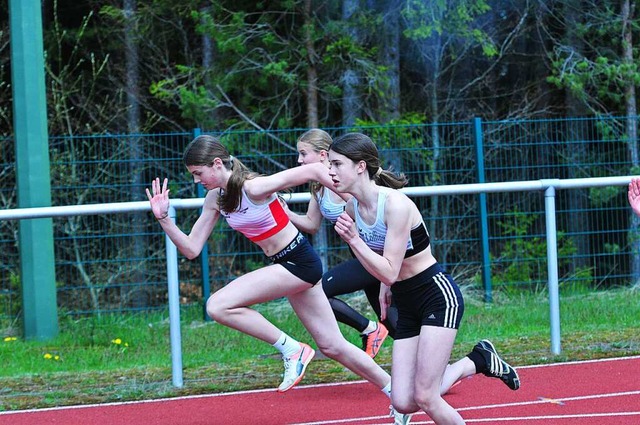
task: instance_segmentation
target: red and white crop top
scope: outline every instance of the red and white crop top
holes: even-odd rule
[[[221,210],[221,214],[226,220],[230,227],[238,231],[254,242],[258,242],[276,234],[281,230],[289,223],[289,219],[275,194],[272,195],[268,203],[260,204],[254,204],[248,197],[243,188],[242,193],[242,198],[239,206],[235,211],[228,213]]]

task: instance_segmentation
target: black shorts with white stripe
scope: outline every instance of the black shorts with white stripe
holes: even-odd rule
[[[395,339],[411,338],[420,334],[421,326],[432,326],[458,329],[464,312],[464,301],[458,286],[449,274],[447,274],[441,265],[437,263],[420,273],[408,279],[396,282],[390,287],[398,310],[398,321]]]

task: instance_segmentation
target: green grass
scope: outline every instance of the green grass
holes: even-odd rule
[[[203,321],[200,307],[188,307],[181,311],[184,388],[175,388],[172,384],[168,313],[116,315],[78,319],[61,318],[59,337],[45,342],[6,339],[15,334],[15,329],[3,323],[0,345],[0,410],[8,410],[88,403],[131,400],[260,388],[274,388],[279,384],[282,365],[280,358],[271,346],[215,323]],[[481,303],[479,295],[465,289],[466,312],[454,349],[453,360],[460,358],[481,338],[490,338],[505,357],[515,366],[573,360],[640,355],[639,290],[619,289],[580,295],[563,295],[560,301],[562,353],[554,357],[550,351],[549,305],[544,295],[505,295],[496,292],[493,304]],[[264,315],[291,335],[310,343],[310,338],[285,301],[279,300],[257,307]],[[307,384],[361,379],[336,362],[323,359],[312,362],[303,382]],[[390,370],[391,343],[387,341],[376,360],[383,368]],[[359,338],[355,331],[343,326],[343,332],[348,339],[359,345]],[[350,302],[363,310],[367,308],[364,297],[350,297]]]

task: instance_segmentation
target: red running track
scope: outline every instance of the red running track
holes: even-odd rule
[[[340,424],[365,425],[394,423],[388,416],[388,400],[377,388],[365,382],[360,381],[352,383],[300,386],[284,394],[271,390],[264,390],[135,402],[10,412],[0,412],[0,425],[85,425],[89,424],[110,425],[130,424],[143,425],[327,425]],[[464,380],[444,397],[462,414],[468,424],[587,425],[640,425],[640,356],[625,358],[524,367],[517,368],[523,385],[518,391],[511,391],[498,380],[478,375]],[[433,424],[425,413],[415,414],[411,424]]]

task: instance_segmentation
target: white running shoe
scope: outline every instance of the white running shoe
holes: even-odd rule
[[[278,392],[284,392],[290,389],[301,381],[304,375],[307,366],[315,355],[315,351],[308,345],[300,342],[301,349],[290,357],[283,357],[285,370],[282,383],[278,386]]]
[[[412,416],[412,414],[403,414],[398,412],[394,409],[392,405],[390,407],[390,414],[389,416],[394,418],[394,425],[410,425],[410,421]]]

